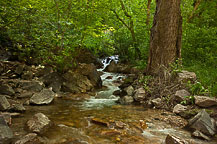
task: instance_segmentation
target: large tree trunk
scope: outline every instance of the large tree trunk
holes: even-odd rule
[[[158,74],[160,69],[162,66],[168,68],[171,63],[175,62],[176,59],[181,57],[181,47],[182,25],[182,20],[180,6],[181,0],[156,0],[156,5],[157,3],[153,24],[151,31],[150,42],[150,49],[148,62],[147,71],[150,74]]]

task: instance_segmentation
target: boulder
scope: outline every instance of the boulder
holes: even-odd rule
[[[132,96],[134,92],[134,88],[132,86],[129,86],[123,90],[126,91],[127,95]]]
[[[44,67],[45,66],[40,66],[40,65],[36,68],[38,69],[36,73],[35,72],[35,76],[39,77],[47,75],[53,72],[53,68],[48,66]]]
[[[8,126],[3,116],[0,116],[0,144],[2,144],[6,143],[6,144],[11,142],[11,141],[13,137],[13,132],[12,131]]]
[[[176,101],[179,103],[187,99],[186,98],[186,97],[191,95],[190,94],[190,93],[184,89],[182,90],[180,90],[176,91],[174,99]]]
[[[75,50],[77,52],[75,52],[77,56],[76,55],[76,60],[80,63],[85,63],[90,64],[92,63],[98,68],[104,67],[103,66],[102,62],[98,59],[93,54],[90,50],[86,49],[83,49],[79,48]]]
[[[30,91],[39,92],[43,89],[44,86],[42,82],[34,80],[30,81],[26,80],[23,80],[19,82],[19,87],[23,89],[24,90]]]
[[[31,71],[27,71],[23,73],[25,74],[22,75],[22,79],[29,80],[31,80],[33,77],[33,72]]]
[[[182,113],[187,110],[187,106],[184,106],[180,104],[177,104],[173,109],[173,113],[178,114]]]
[[[0,95],[0,110],[2,111],[6,110],[10,107],[10,103],[9,103],[4,95]]]
[[[165,141],[165,144],[188,144],[190,143],[178,137],[168,134]]]
[[[6,84],[1,84],[0,87],[0,94],[6,95],[10,95],[11,96],[15,94],[15,92],[12,87]]]
[[[112,60],[109,65],[106,66],[104,70],[104,71],[109,72],[117,73],[116,72],[118,71],[118,67],[115,61],[113,60]]]
[[[48,89],[44,89],[40,92],[39,93],[35,93],[30,99],[30,103],[32,104],[36,104],[39,105],[48,104],[52,102],[54,98],[55,94],[52,90]]]
[[[184,70],[179,73],[178,74],[178,78],[177,76],[178,80],[178,81],[187,82],[190,80],[191,81],[195,81],[196,79],[196,74],[193,72],[191,72],[185,71]]]
[[[194,137],[206,140],[208,141],[211,140],[208,136],[205,135],[201,132],[197,130],[193,132],[192,135]]]
[[[14,143],[16,144],[43,144],[42,140],[38,137],[36,133],[30,133],[26,135],[21,138]]]
[[[52,83],[47,87],[52,88],[53,91],[57,93],[60,92],[62,85],[62,83],[61,83],[57,81]]]
[[[135,93],[134,96],[133,96],[136,101],[140,101],[145,100],[146,96],[146,92],[145,92],[144,88],[140,88],[136,90],[135,89]]]
[[[94,64],[86,64],[82,63],[84,64],[80,64],[76,71],[76,72],[81,74],[85,76],[87,76],[87,77],[90,81],[92,85],[96,88],[101,88],[102,86],[102,81],[99,73],[98,73],[96,68]]]
[[[134,102],[134,100],[132,96],[125,96],[119,99],[119,101],[120,103],[125,105],[130,104],[133,102]]]
[[[87,77],[78,73],[72,72],[73,71],[68,71],[68,72],[63,75],[63,76],[65,80],[65,82],[63,82],[63,86],[62,86],[61,90],[65,92],[78,93],[83,93],[89,91],[93,89],[93,86],[90,81]]]
[[[47,131],[47,129],[51,126],[51,122],[47,116],[42,113],[38,113],[34,115],[31,119],[27,121],[26,125],[27,125],[28,130],[34,133],[38,133],[41,134]]]
[[[209,136],[211,136],[215,135],[215,130],[216,130],[215,126],[208,113],[204,110],[204,109],[200,111],[196,116],[189,120],[189,127],[195,130],[197,130]]]
[[[41,79],[46,86],[51,87],[53,88],[51,89],[55,92],[59,92],[60,91],[64,80],[60,74],[56,72],[52,72],[54,73],[49,73],[43,76]]]
[[[201,107],[207,107],[216,106],[217,104],[217,99],[212,97],[202,96],[194,96],[195,100],[195,104]]]

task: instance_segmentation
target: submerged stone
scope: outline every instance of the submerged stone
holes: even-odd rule
[[[178,137],[168,134],[165,141],[165,144],[188,144],[190,143]]]
[[[15,142],[15,144],[43,144],[42,140],[38,137],[36,133],[30,133],[26,135]]]
[[[47,116],[42,113],[38,113],[34,115],[31,119],[27,121],[27,127],[29,131],[36,133],[41,133],[39,134],[43,133],[51,126],[51,122]]]

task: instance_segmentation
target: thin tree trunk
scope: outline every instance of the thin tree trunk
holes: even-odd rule
[[[194,5],[194,8],[191,14],[187,20],[187,22],[190,22],[193,18],[195,14],[195,13],[199,6],[201,2],[201,0],[197,0]]]
[[[58,52],[60,50],[61,49],[62,51],[63,47],[64,35],[64,31],[63,33],[62,28],[60,24],[60,11],[58,2],[55,0],[54,0],[56,7],[57,12],[56,10],[57,20],[57,24],[58,34],[56,34],[56,38],[58,39],[58,37],[59,33],[62,37],[61,38],[60,44],[61,42],[60,47],[60,49],[58,47],[56,44],[57,50]]]
[[[153,24],[151,31],[150,42],[150,49],[148,62],[147,71],[149,74],[153,74],[158,75],[160,70],[161,66],[168,68],[171,63],[175,62],[176,59],[181,57],[181,48],[182,26],[182,20],[180,6],[181,0],[156,0],[156,5],[157,3]]]
[[[146,25],[149,25],[150,21],[150,13],[151,1],[153,0],[148,0],[147,9],[147,14]]]
[[[135,48],[135,59],[139,59],[141,56],[141,54],[137,44],[137,43],[134,27],[134,23],[131,15],[128,13],[122,0],[120,0],[122,10],[123,10],[125,16],[128,17],[130,22],[129,23],[128,25],[121,17],[120,19],[120,17],[115,10],[112,10],[116,16],[118,20],[120,20],[124,26],[126,26],[129,31],[130,31],[132,39],[134,50]]]

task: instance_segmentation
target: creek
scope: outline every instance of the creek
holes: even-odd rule
[[[117,81],[125,77],[126,75],[103,72],[102,78],[103,82],[103,88],[97,92],[96,96],[91,97],[87,99],[78,100],[62,98],[57,98],[50,105],[42,106],[28,106],[27,110],[21,117],[13,119],[12,128],[16,136],[27,134],[24,128],[25,122],[36,113],[41,112],[48,116],[53,123],[53,125],[47,132],[42,135],[42,137],[46,137],[48,144],[57,144],[61,143],[70,144],[113,144],[117,143],[124,144],[162,144],[168,134],[172,134],[184,139],[192,139],[190,133],[178,127],[171,126],[167,121],[162,121],[165,115],[169,115],[166,111],[155,109],[145,109],[144,107],[137,105],[121,105],[117,103],[118,98],[111,94],[116,90],[118,90],[119,83]],[[124,128],[119,125],[119,129],[111,126],[113,123],[119,123],[125,125]],[[197,143],[205,144],[205,141],[196,140]],[[104,60],[104,66],[110,63],[108,61]],[[118,59],[117,57],[113,57],[110,59]],[[110,122],[110,126],[104,126]],[[94,118],[96,122],[92,122]],[[99,69],[101,72],[103,69]],[[143,124],[143,127],[140,125]]]

